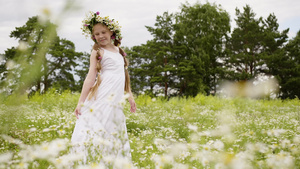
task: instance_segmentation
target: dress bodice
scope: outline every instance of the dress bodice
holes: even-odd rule
[[[102,75],[107,74],[117,74],[121,75],[124,74],[124,61],[123,57],[120,53],[112,52],[108,50],[101,48],[105,51],[104,52],[101,62],[102,70],[101,68],[101,73]]]

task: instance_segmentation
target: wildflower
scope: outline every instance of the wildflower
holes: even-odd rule
[[[118,157],[120,158],[115,159],[115,161],[118,161],[114,163],[114,169],[131,169],[135,168],[129,159],[122,157]]]
[[[291,143],[290,140],[284,139],[281,143],[281,147],[285,148],[289,148]]]
[[[7,153],[0,154],[0,163],[4,163],[8,162],[12,159],[13,153],[11,152],[5,152]]]
[[[64,135],[66,133],[65,130],[63,130],[61,129],[56,132],[60,135]]]
[[[93,107],[90,107],[89,111],[92,113],[94,111]]]
[[[250,169],[254,168],[252,167],[251,166],[247,160],[239,158],[235,158],[231,161],[230,166],[230,168],[235,169],[242,169],[240,168],[245,169]]]
[[[197,133],[198,127],[194,125],[188,124],[188,126],[187,126],[190,130],[195,131],[196,131]]]
[[[163,155],[157,157],[155,161],[157,161],[164,166],[166,164],[172,164],[172,163],[174,160],[172,156],[167,154],[163,154]]]
[[[202,165],[205,166],[209,165],[209,160],[208,159],[204,157],[201,162],[202,162]]]
[[[40,159],[47,159],[51,157],[56,157],[59,153],[61,151],[66,149],[67,147],[66,142],[67,144],[67,140],[61,139],[57,139],[50,142],[46,142],[41,144],[42,145],[35,145],[33,148],[33,150],[32,155]]]
[[[107,97],[109,98],[107,98],[110,103],[114,98],[115,94],[113,93],[112,93]]]
[[[174,163],[173,166],[174,169],[188,169],[189,168],[188,165],[179,163]]]
[[[213,145],[215,149],[219,150],[219,151],[223,149],[224,147],[224,143],[222,141],[218,140],[216,141],[215,141]]]
[[[267,163],[270,168],[293,168],[294,166],[294,161],[293,157],[289,155],[289,153],[281,151],[280,153],[276,154],[268,154]]]
[[[300,144],[300,135],[296,135],[293,139],[293,142],[296,144]]]
[[[28,44],[25,42],[24,41],[20,41],[19,44],[18,49],[22,51],[25,51],[27,48]]]
[[[191,155],[192,154],[188,151],[183,151],[179,154],[179,158],[182,160],[183,160],[187,157]]]
[[[125,93],[119,103],[122,105],[124,105],[126,102],[126,98],[127,100],[130,96],[129,93]]]
[[[267,130],[267,134],[270,136],[274,136],[277,137],[286,132],[286,130],[282,129],[273,129],[268,131]]]
[[[203,149],[206,151],[210,150],[210,146],[207,145],[203,145]]]
[[[226,168],[224,164],[220,163],[218,163],[215,165],[215,169],[225,169]]]
[[[147,146],[144,148],[149,149],[153,150],[153,146],[151,145],[152,146]]]
[[[16,65],[16,63],[14,61],[10,60],[8,60],[6,64],[7,69],[13,69]]]
[[[17,166],[16,168],[22,169],[25,168],[23,169],[28,168],[28,164],[23,162],[20,162]]]
[[[171,154],[173,154],[175,156],[180,155],[178,156],[184,155],[185,157],[187,150],[187,148],[186,144],[180,143],[176,143],[171,149]]]
[[[34,128],[30,128],[30,132],[33,132],[37,130],[37,129],[33,127]]]
[[[43,128],[43,132],[49,132],[51,130],[49,128],[45,128],[44,130]]]
[[[9,142],[14,144],[23,145],[23,142],[21,140],[13,138],[13,137],[6,135],[2,134],[4,135],[1,135],[3,139]]]

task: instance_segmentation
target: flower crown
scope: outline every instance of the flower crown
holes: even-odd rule
[[[100,23],[106,25],[110,31],[114,32],[113,36],[112,34],[112,39],[121,40],[122,40],[121,31],[118,21],[115,22],[114,19],[110,20],[108,16],[104,17],[99,16],[100,13],[98,12],[94,13],[90,11],[86,16],[86,18],[82,21],[83,25],[81,29],[82,29],[83,33],[86,37],[90,37],[92,34],[92,30],[95,24]],[[93,39],[95,42],[97,41],[93,38]]]

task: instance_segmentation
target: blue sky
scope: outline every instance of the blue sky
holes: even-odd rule
[[[83,51],[90,52],[92,43],[93,43],[90,39],[86,39],[82,34],[80,28],[82,19],[84,18],[86,12],[91,11],[99,11],[101,15],[108,16],[117,19],[122,27],[123,40],[122,45],[130,47],[144,43],[153,38],[144,26],[153,26],[157,15],[162,15],[164,11],[169,11],[171,13],[179,11],[181,3],[185,3],[185,0],[98,0],[77,0],[77,9],[70,12],[64,15],[60,15],[65,3],[65,0],[0,0],[1,4],[0,9],[0,53],[4,53],[7,48],[18,45],[17,40],[10,38],[8,34],[17,27],[24,25],[28,18],[33,16],[42,14],[43,9],[49,9],[53,22],[60,21],[58,32],[60,37],[67,39],[75,43],[76,51]],[[270,13],[274,13],[278,20],[280,31],[290,27],[289,37],[291,38],[295,36],[297,31],[300,30],[300,1],[290,0],[281,1],[277,0],[203,0],[197,2],[204,3],[209,2],[218,4],[230,14],[232,28],[235,28],[235,8],[237,7],[241,10],[248,3],[258,17],[266,18]],[[197,0],[188,0],[189,4],[194,4]]]

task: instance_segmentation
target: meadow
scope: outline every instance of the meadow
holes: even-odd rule
[[[131,147],[132,161],[112,160],[110,168],[142,168],[149,169],[156,168],[160,169],[165,168],[191,169],[206,168],[224,169],[259,168],[300,168],[300,128],[299,124],[300,118],[300,104],[299,99],[289,100],[270,99],[260,100],[237,98],[227,98],[199,95],[193,98],[182,98],[174,97],[167,101],[163,98],[152,98],[146,95],[141,95],[136,98],[137,108],[137,113],[130,113],[128,102],[123,109],[127,119],[127,129]],[[79,93],[49,91],[46,95],[35,95],[19,104],[13,103],[13,100],[3,100],[0,104],[0,129],[1,133],[0,142],[0,168],[68,168],[68,161],[75,161],[76,157],[69,154],[69,143],[76,120],[73,113],[79,97]],[[78,165],[77,168],[107,168],[94,162],[87,165]]]

